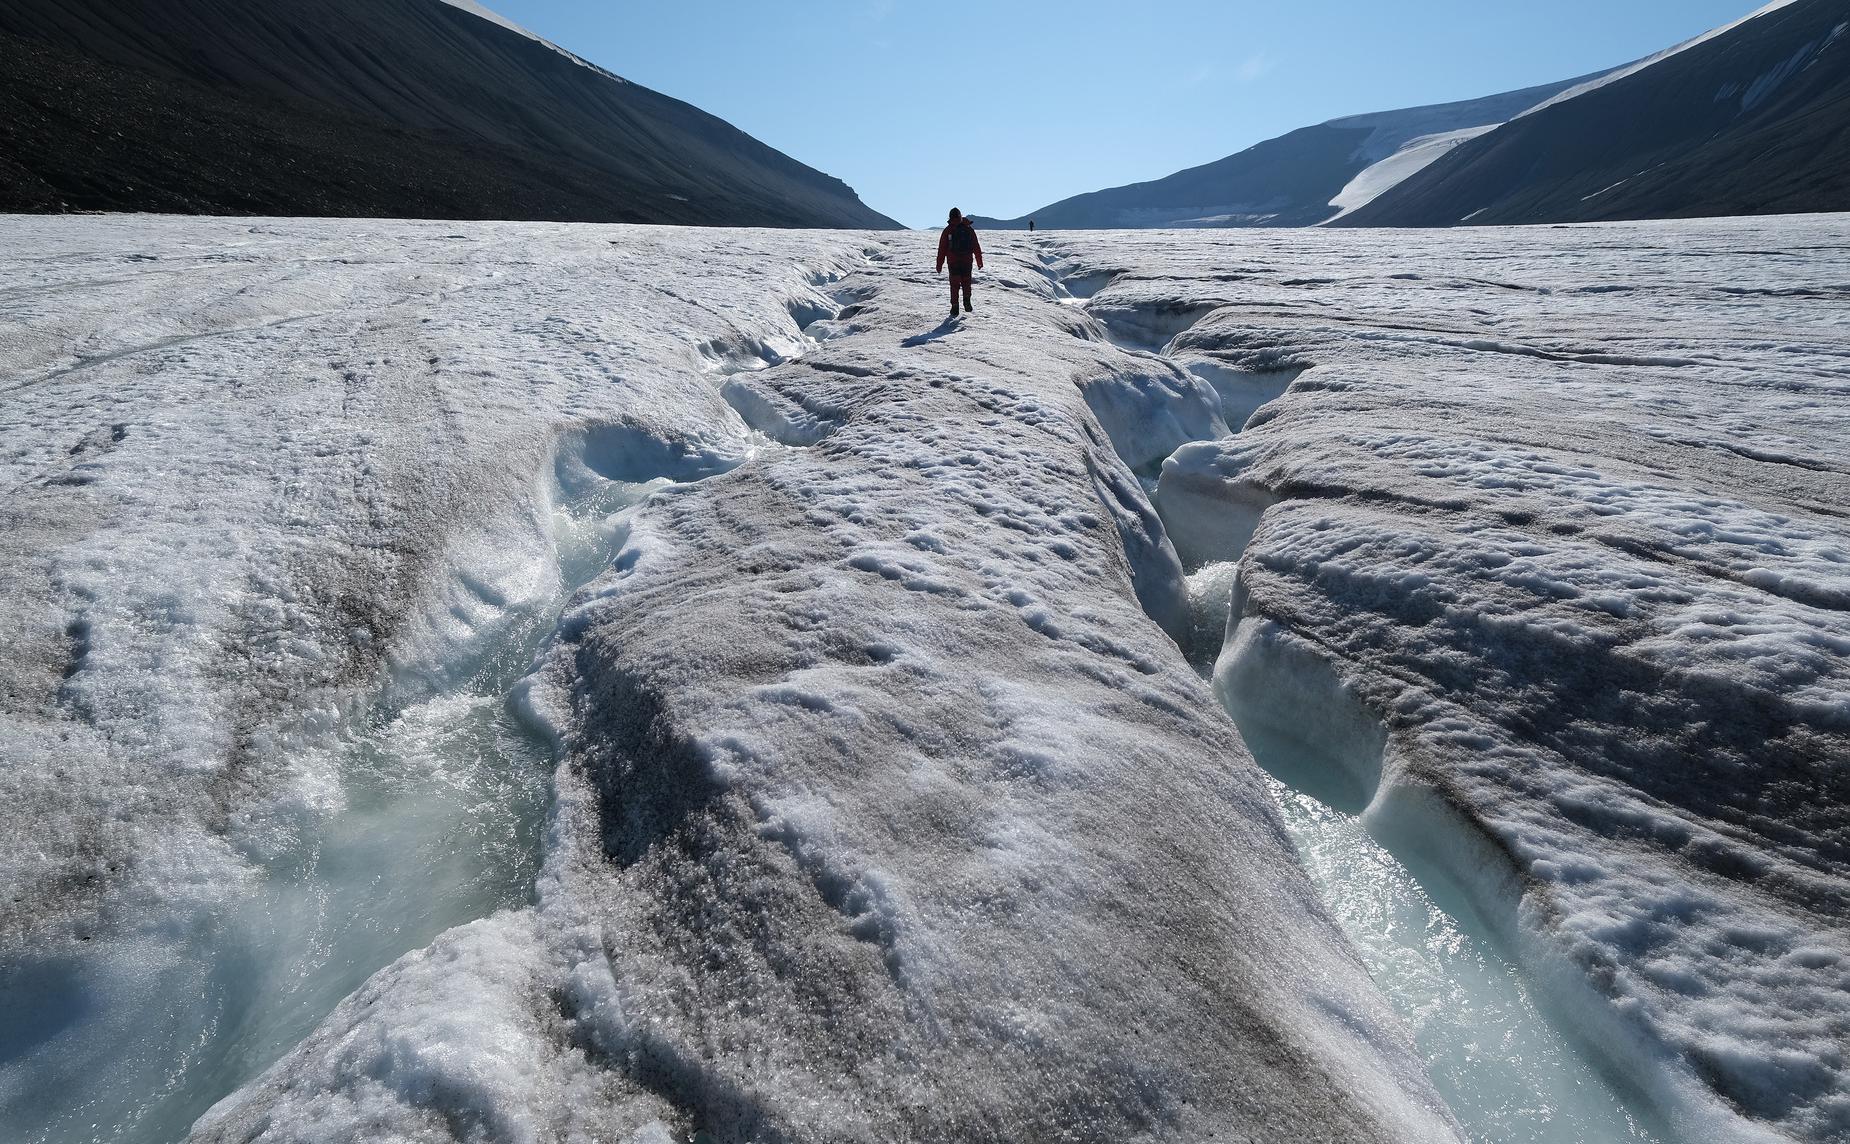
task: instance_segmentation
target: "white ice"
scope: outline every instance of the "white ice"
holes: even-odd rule
[[[1160,235],[1045,240],[1056,265],[1106,285],[1088,298],[1095,316],[1194,315],[1163,347],[1170,358],[1215,361],[1226,372],[1302,371],[1236,438],[1188,445],[1167,461],[1155,498],[1177,548],[1192,562],[1240,559],[1232,631],[1215,676],[1261,761],[1353,812],[1434,885],[1456,887],[1565,1020],[1682,1136],[1835,1140],[1850,1130],[1846,1085],[1850,1014],[1845,834],[1850,548],[1840,506],[1850,502],[1850,338],[1841,313],[1850,272],[1844,220],[1835,217],[1329,238],[1310,232],[1264,239]],[[1310,767],[1268,758],[1264,738],[1287,740]]]
[[[6,1028],[0,1035],[0,1135],[16,1140],[89,1138],[174,1139],[226,1089],[260,1072],[371,973],[458,922],[531,901],[553,764],[543,741],[505,710],[503,697],[551,631],[566,592],[607,567],[620,532],[606,518],[665,483],[735,465],[757,447],[703,377],[703,349],[798,335],[790,311],[821,304],[811,285],[861,260],[858,238],[791,245],[741,234],[715,249],[658,232],[557,231],[545,262],[529,260],[530,228],[433,224],[193,223],[119,219],[76,233],[38,219],[8,221],[4,406],[0,418],[9,559],[0,606],[6,655],[4,908]],[[621,268],[673,260],[713,279],[681,302]],[[595,294],[574,281],[586,265],[615,271]],[[669,445],[652,425],[698,424]]]
[[[39,1006],[0,1046],[0,1117],[20,1139],[86,1139],[48,1094],[95,1101],[103,1137],[152,1140],[210,1101],[199,1140],[426,1139],[1194,1139],[1435,1140],[1504,1123],[1551,1140],[1515,1103],[1598,1072],[1643,1095],[1634,1108],[1557,1101],[1565,1122],[1631,1132],[1633,1113],[1666,1122],[1666,1138],[1834,1140],[1846,1128],[1845,711],[1847,289],[1850,233],[1840,218],[1432,234],[1329,232],[996,236],[974,315],[952,324],[919,236],[562,226],[81,218],[8,220],[0,468],[8,488],[0,860],[17,895],[0,914],[0,987]],[[1344,882],[1442,901],[1521,969],[1517,1005],[1464,986],[1454,995],[1551,1062],[1527,1089],[1436,1050],[1393,951]],[[260,1012],[244,1042],[198,1006],[193,964],[225,955],[222,997]],[[1307,796],[1360,819],[1414,876],[1399,875]],[[1265,764],[1299,789],[1282,795],[1254,765],[1217,692]],[[126,1041],[137,1059],[185,1066],[105,1072]],[[400,925],[409,896],[430,899],[429,926]],[[297,878],[304,853],[346,858]],[[1474,953],[1441,973],[1491,973]]]
[[[1187,629],[1182,574],[1131,464],[1151,466],[1189,438],[1227,433],[1214,388],[1179,366],[1118,346],[1065,306],[1033,251],[997,249],[971,322],[942,326],[943,288],[907,240],[883,236],[548,226],[91,219],[9,223],[5,448],[16,526],[8,606],[6,864],[19,894],[5,934],[5,986],[38,1006],[0,1068],[0,1107],[21,1139],[163,1139],[202,1103],[230,1094],[195,1130],[200,1139],[402,1137],[801,1137],[1188,1139],[1288,1124],[1311,1140],[1449,1138],[1455,1131],[1405,1033],[1302,874],[1259,773],[1168,633]],[[430,744],[505,700],[557,757],[545,822],[517,814],[495,873],[528,880],[529,897],[429,875],[427,864],[478,854],[508,808],[493,790],[468,786],[440,812],[435,850],[413,844],[460,751]],[[522,749],[487,751],[472,774],[518,782]],[[437,938],[398,923],[421,897],[454,928]],[[186,967],[221,958],[202,1007]],[[151,981],[115,969],[159,961],[180,970]],[[301,853],[343,857],[293,881]],[[146,1068],[105,1068],[127,1040]],[[237,1005],[256,1012],[256,1030],[215,1016]],[[312,1001],[326,1016],[287,1052]],[[228,926],[276,940],[220,941]]]
[[[1407,869],[1367,833],[1361,821],[1277,782],[1273,788],[1310,875],[1374,976],[1411,1029],[1437,1087],[1460,1118],[1470,1139],[1498,1144],[1647,1144],[1661,1139],[1629,1106],[1622,1092],[1542,1013],[1533,990],[1482,935],[1459,923]]]

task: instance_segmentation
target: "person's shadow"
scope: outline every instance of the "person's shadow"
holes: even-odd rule
[[[947,317],[940,325],[933,330],[904,339],[900,345],[905,348],[912,348],[923,345],[947,336],[958,328],[960,324],[956,318]]]

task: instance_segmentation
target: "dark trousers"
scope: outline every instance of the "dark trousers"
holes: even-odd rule
[[[958,264],[953,262],[949,266],[949,281],[953,304],[957,302],[960,291],[965,302],[969,303],[973,282],[973,263]]]

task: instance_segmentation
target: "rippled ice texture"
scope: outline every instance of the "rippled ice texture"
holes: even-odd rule
[[[1185,445],[1166,460],[1154,499],[1187,562],[1240,561],[1232,625],[1215,669],[1217,689],[1266,765],[1328,803],[1353,812],[1425,879],[1468,901],[1568,1022],[1690,1139],[1850,1136],[1850,655],[1850,540],[1843,509],[1850,501],[1850,247],[1842,217],[1332,237],[1047,239],[1052,265],[1089,283],[1088,312],[1226,387],[1294,377],[1234,438]],[[1268,760],[1265,737],[1290,747]]]
[[[407,223],[58,219],[8,223],[0,474],[8,486],[0,832],[0,990],[30,1016],[0,1040],[0,1117],[24,1138],[75,1139],[116,1058],[215,1064],[133,1071],[93,1134],[142,1140],[218,1098],[197,1139],[714,1139],[1441,1140],[1461,1133],[1439,1092],[1461,1086],[1416,1008],[1411,1033],[1331,914],[1313,884],[1225,704],[1274,772],[1363,823],[1438,893],[1467,903],[1545,1001],[1686,1136],[1836,1138],[1845,1128],[1844,541],[1845,223],[1820,219],[1438,234],[1149,234],[998,238],[971,318],[945,324],[927,237]],[[241,1026],[188,1006],[202,972],[262,1010]],[[1236,559],[1217,618],[1183,570]]]
[[[9,487],[5,814],[7,1012],[0,1104],[11,1137],[160,1139],[239,1085],[195,1130],[200,1139],[666,1138],[771,1139],[1190,1139],[1289,1124],[1307,1140],[1447,1138],[1454,1128],[1403,1031],[1298,868],[1256,767],[1168,635],[1185,611],[1180,571],[1142,491],[1088,404],[1142,431],[1143,464],[1195,435],[1226,432],[1212,394],[1179,368],[1113,348],[1064,306],[1032,252],[999,253],[981,327],[941,328],[939,291],[906,244],[889,236],[453,224],[90,219],[9,222],[3,466]],[[538,793],[510,708],[559,765]]]

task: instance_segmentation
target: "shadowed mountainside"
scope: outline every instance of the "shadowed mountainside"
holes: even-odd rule
[[[1343,225],[1429,226],[1537,223],[1850,211],[1850,8],[1840,0],[1800,0],[1764,13],[1624,77],[1525,115],[1458,148],[1341,221]]]
[[[1566,81],[1468,101],[1347,117],[1294,131],[1236,154],[1155,180],[1074,196],[1012,220],[978,219],[979,223],[996,229],[1025,229],[1030,217],[1044,229],[1288,226],[1316,225],[1338,212],[1332,201],[1361,173],[1419,138],[1498,124],[1582,81]]]
[[[863,205],[846,184],[801,164],[697,108],[614,76],[536,38],[440,0],[294,0],[287,4],[250,4],[232,0],[10,0],[0,17],[0,211],[123,210],[193,213],[532,219],[730,225],[892,228],[898,224]]]

